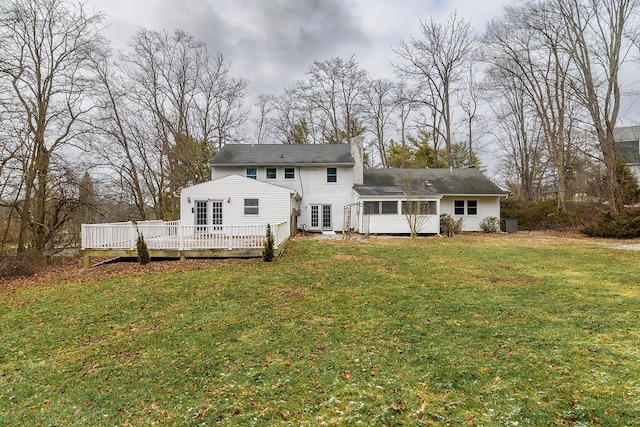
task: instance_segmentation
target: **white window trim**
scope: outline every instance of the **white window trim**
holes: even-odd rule
[[[478,199],[458,199],[453,201],[453,214],[459,216],[472,216],[470,217],[478,216],[479,207],[479,203]],[[476,213],[474,214],[469,214],[469,202],[472,201],[476,203],[475,210],[476,208]],[[458,213],[456,213],[456,202],[463,202],[463,212],[462,214]]]

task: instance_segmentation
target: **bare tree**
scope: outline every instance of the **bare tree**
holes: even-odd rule
[[[525,92],[521,79],[512,73],[504,73],[498,68],[493,68],[490,77],[493,91],[497,94],[490,104],[495,119],[494,134],[500,150],[498,155],[503,159],[502,175],[507,186],[520,200],[529,201],[539,200],[542,182],[547,173],[547,165],[545,145],[543,139],[540,121]]]
[[[136,121],[137,113],[127,98],[128,90],[122,76],[114,72],[111,68],[110,55],[104,55],[95,58],[94,66],[98,79],[98,93],[96,97],[97,107],[92,125],[97,131],[92,137],[101,139],[97,152],[100,163],[110,168],[113,172],[106,175],[106,179],[115,180],[112,187],[119,188],[120,193],[126,193],[130,204],[134,206],[137,214],[133,219],[146,220],[147,215],[146,208],[149,202],[143,176],[145,172],[143,159],[146,149],[145,144],[141,144],[140,134],[137,130]]]
[[[422,87],[428,91],[426,96],[423,96],[422,101],[441,117],[444,128],[441,132],[446,145],[448,163],[452,164],[451,147],[453,143],[453,95],[456,89],[457,82],[460,78],[461,67],[469,58],[476,44],[469,22],[464,20],[454,12],[446,23],[437,23],[432,19],[428,22],[421,22],[421,39],[412,38],[409,42],[403,40],[394,52],[407,63],[396,67],[402,75],[420,82]],[[434,127],[433,131],[441,131]]]
[[[256,119],[254,121],[255,129],[255,142],[258,144],[262,144],[268,141],[272,137],[273,129],[272,120],[269,115],[275,110],[275,97],[272,95],[263,95],[258,95],[258,97],[254,104],[258,110]]]
[[[615,213],[623,208],[623,199],[617,177],[617,170],[619,156],[614,137],[614,129],[618,122],[622,90],[619,78],[620,69],[627,61],[632,47],[638,42],[640,35],[637,25],[639,4],[637,0],[550,0],[550,4],[557,10],[567,31],[567,37],[563,41],[566,50],[570,55],[577,68],[576,78],[570,83],[576,88],[576,94],[591,118],[593,129],[599,143],[607,173],[608,202]]]
[[[515,77],[521,81],[520,87],[529,100],[529,104],[537,115],[544,134],[547,149],[555,171],[557,186],[557,208],[560,213],[566,211],[567,193],[567,165],[569,145],[567,141],[568,124],[573,118],[569,116],[570,105],[573,100],[570,93],[569,78],[572,71],[573,63],[571,56],[564,51],[562,44],[568,35],[564,26],[555,10],[543,2],[515,7],[505,7],[505,16],[503,22],[493,22],[488,26],[485,41],[488,45],[486,58],[496,67],[500,68],[505,78]]]
[[[31,247],[42,252],[53,238],[52,227],[47,224],[49,203],[54,180],[51,172],[53,164],[61,157],[57,155],[72,146],[77,139],[77,125],[91,107],[91,103],[85,101],[91,86],[89,60],[103,42],[98,34],[98,25],[102,20],[102,15],[88,15],[82,5],[72,6],[60,0],[8,0],[0,3],[0,44],[2,51],[0,58],[0,79],[3,85],[10,85],[14,103],[11,108],[15,113],[13,120],[19,120],[25,146],[23,202],[20,208],[20,223],[18,243],[18,251],[24,251],[28,242],[28,231],[32,232]]]
[[[113,100],[105,103],[111,110],[107,112],[115,131],[109,136],[117,140],[127,159],[118,172],[128,187],[142,217],[145,203],[149,199],[155,218],[176,218],[178,214],[177,198],[173,196],[180,187],[205,181],[209,178],[208,161],[225,142],[238,142],[244,139],[241,128],[248,116],[243,104],[248,82],[230,77],[230,67],[224,63],[222,55],[210,57],[204,44],[197,41],[186,32],[178,30],[172,34],[140,29],[130,41],[130,50],[122,59],[124,74],[121,78],[126,95],[123,104],[117,105]],[[135,113],[126,118],[116,112],[115,108],[130,109],[136,107]]]
[[[478,81],[478,74],[473,62],[467,63],[467,78],[464,82],[463,90],[460,93],[458,103],[464,115],[463,122],[466,128],[468,147],[468,151],[471,157],[474,153],[474,124],[480,119],[478,110],[484,96],[482,86]]]
[[[410,230],[411,238],[416,238],[429,217],[437,214],[436,205],[435,201],[426,199],[424,191],[428,191],[428,183],[422,178],[408,171],[402,179],[401,188],[402,186],[405,196],[405,200],[401,202],[402,210],[402,214],[404,215]]]
[[[364,98],[366,106],[364,116],[366,125],[370,132],[374,138],[374,145],[383,167],[387,168],[387,145],[388,139],[387,132],[391,117],[397,105],[394,101],[393,97],[394,93],[394,84],[390,80],[384,79],[377,79],[369,82],[369,89],[366,93]]]
[[[296,88],[290,88],[285,90],[283,94],[275,99],[275,116],[272,123],[275,139],[283,143],[293,144],[308,143],[316,143],[314,138],[316,134],[313,130],[313,110],[310,106],[310,102],[305,102],[306,98],[299,96],[300,91]]]
[[[410,128],[410,120],[416,109],[416,104],[414,100],[416,97],[416,88],[408,86],[403,80],[394,85],[394,103],[397,111],[396,130],[399,134],[399,138],[402,149],[402,167],[405,167],[406,159],[404,156],[407,150],[407,140],[409,136]]]
[[[309,79],[308,83],[299,86],[305,90],[297,92],[313,105],[315,127],[321,130],[323,142],[330,143],[341,143],[361,134],[361,108],[366,88],[367,75],[365,71],[361,69],[353,56],[346,60],[338,57],[323,62],[315,61],[308,71]]]

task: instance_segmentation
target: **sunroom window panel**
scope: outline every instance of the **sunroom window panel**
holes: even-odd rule
[[[396,201],[382,201],[382,214],[397,214],[398,212],[398,202]]]
[[[364,204],[364,213],[367,214],[378,214],[380,213],[379,206],[379,202],[377,201],[365,201]]]

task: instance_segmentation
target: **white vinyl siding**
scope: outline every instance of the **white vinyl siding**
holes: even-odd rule
[[[229,175],[224,177],[182,189],[181,197],[181,220],[184,225],[194,225],[195,217],[195,208],[194,201],[198,200],[209,201],[209,215],[213,216],[213,201],[218,202],[221,210],[222,225],[243,225],[276,224],[290,219],[292,207],[291,190],[257,180],[249,179],[240,175]],[[253,213],[245,214],[245,200],[258,200],[258,206],[253,207]],[[241,168],[240,173],[244,174],[245,170]]]
[[[321,166],[314,166],[294,167],[294,179],[285,178],[282,170],[286,167],[281,166],[278,175],[279,179],[266,181],[266,167],[258,168],[257,180],[272,183],[278,186],[292,189],[304,198],[294,207],[301,212],[297,219],[299,228],[311,228],[311,205],[332,205],[332,228],[337,231],[343,228],[344,221],[343,208],[358,200],[354,194],[353,190],[354,180],[353,166],[339,166],[335,167],[338,179],[335,183],[327,183],[327,167]],[[212,169],[212,179],[222,178],[233,174],[246,175],[246,166],[238,166],[217,166]],[[264,215],[268,204],[258,193],[255,197],[260,197],[261,208],[260,213],[261,219]]]
[[[363,208],[360,213],[359,224],[368,223],[370,233],[379,234],[385,234],[389,233],[398,234],[409,234],[410,230],[405,212],[406,210],[406,200],[399,200],[363,200]],[[416,201],[433,208],[427,216],[419,232],[425,234],[435,234],[439,233],[439,223],[438,200],[426,200]],[[361,218],[368,214],[368,218],[366,222]]]
[[[451,215],[456,219],[463,218],[462,231],[481,231],[480,225],[485,217],[490,216],[500,218],[500,196],[470,196],[466,197],[460,196],[444,196],[441,201],[441,213],[445,213]],[[460,207],[464,202],[464,214],[455,214],[456,201]]]

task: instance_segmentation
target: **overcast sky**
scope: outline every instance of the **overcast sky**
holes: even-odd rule
[[[452,11],[457,10],[458,14],[470,21],[477,31],[482,32],[486,22],[500,13],[501,0],[254,0],[92,0],[88,4],[107,15],[107,35],[117,47],[124,47],[127,40],[140,27],[155,30],[183,29],[208,45],[210,53],[222,53],[226,61],[231,62],[234,76],[250,80],[249,92],[253,96],[263,93],[278,94],[303,76],[314,60],[321,61],[336,57],[349,58],[353,53],[357,62],[374,78],[385,77],[393,78],[393,69],[390,63],[397,60],[392,50],[403,39],[419,35],[420,20],[445,20]]]

